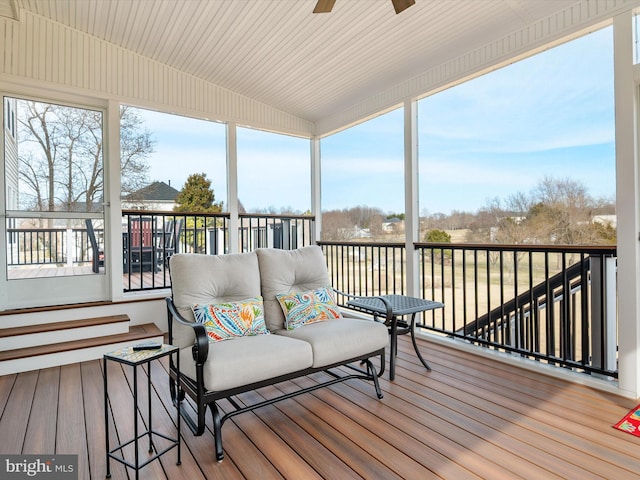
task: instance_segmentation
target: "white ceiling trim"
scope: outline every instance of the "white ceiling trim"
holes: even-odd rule
[[[585,33],[603,27],[613,16],[640,6],[640,0],[607,0],[599,1],[581,0],[575,4],[497,40],[481,46],[437,66],[317,122],[315,132],[316,136],[321,137],[349,127],[397,107],[407,100],[425,97],[448,87],[521,59]]]

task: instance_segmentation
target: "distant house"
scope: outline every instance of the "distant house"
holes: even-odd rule
[[[164,182],[153,182],[153,183],[127,195],[122,198],[122,209],[162,211],[173,211],[179,191]]]
[[[362,228],[357,225],[352,226],[354,227],[346,228],[339,228],[338,232],[342,238],[346,239],[365,238],[371,238],[371,234],[369,229]]]
[[[382,230],[386,233],[398,233],[404,231],[404,220],[394,217],[389,219],[388,219],[382,223]]]
[[[614,228],[618,227],[617,226],[617,216],[614,214],[601,214],[592,216],[592,223],[598,223],[604,225],[609,225]]]

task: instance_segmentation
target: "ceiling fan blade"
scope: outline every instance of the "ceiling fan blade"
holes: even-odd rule
[[[415,4],[415,0],[392,0],[392,1],[396,14],[398,14],[405,10],[407,8]]]
[[[318,0],[315,7],[313,11],[313,13],[327,13],[331,12],[336,0]]]

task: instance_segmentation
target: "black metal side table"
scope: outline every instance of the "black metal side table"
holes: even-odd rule
[[[106,448],[106,477],[111,478],[110,465],[111,458],[135,470],[135,479],[139,479],[139,470],[171,449],[177,446],[177,465],[181,465],[180,434],[180,427],[181,417],[178,406],[176,407],[177,415],[177,434],[175,439],[152,430],[151,385],[151,373],[150,362],[175,353],[177,379],[178,385],[180,380],[180,372],[179,347],[163,344],[160,348],[145,350],[135,350],[131,346],[103,355],[104,375],[105,434]],[[108,360],[132,366],[133,370],[133,392],[134,406],[133,410],[134,432],[134,438],[111,449],[109,445],[109,428],[108,381],[107,368]],[[147,383],[148,405],[148,430],[139,434],[137,417],[138,411],[137,378],[137,368],[144,364],[148,365]],[[149,453],[156,451],[155,455],[146,458],[141,462],[139,452],[139,440],[147,435],[149,439]],[[132,443],[134,444],[134,462],[127,461],[121,450]],[[154,436],[161,437],[170,442],[167,447],[158,452],[153,441]]]
[[[421,327],[423,324],[415,324],[415,318],[417,313],[445,307],[443,303],[419,298],[402,295],[384,295],[373,297],[355,297],[347,302],[348,306],[373,315],[376,320],[383,315],[384,323],[389,327],[391,338],[390,368],[389,379],[394,381],[395,375],[395,364],[397,353],[397,336],[399,332],[398,318],[407,315],[411,314],[411,320],[409,325],[405,331],[404,329],[399,333],[407,333],[407,329],[410,333],[414,349],[419,359],[427,370],[432,370],[420,353],[415,336],[415,326]]]

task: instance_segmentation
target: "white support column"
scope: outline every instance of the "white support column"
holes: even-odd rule
[[[419,296],[420,287],[419,276],[419,262],[418,255],[413,244],[419,240],[418,188],[418,139],[417,116],[417,101],[408,99],[404,104],[404,147],[405,223],[406,274],[407,294],[411,296]]]
[[[311,181],[311,213],[315,216],[314,243],[321,240],[322,223],[321,206],[321,163],[320,138],[314,136],[310,141]]]
[[[6,310],[7,301],[7,292],[6,283],[8,280],[7,276],[8,254],[9,250],[8,246],[7,228],[6,209],[11,207],[7,203],[5,194],[6,190],[5,179],[5,142],[4,138],[5,132],[0,137],[0,243],[5,248],[0,248],[0,264],[1,268],[0,279],[0,311]],[[6,118],[6,114],[5,110],[6,106],[2,92],[0,89],[0,129],[3,129],[4,122],[2,119]]]
[[[67,228],[65,234],[66,238],[65,239],[65,243],[67,247],[65,253],[67,261],[65,265],[68,267],[73,267],[74,258],[76,249],[75,236],[72,228]]]
[[[227,123],[227,186],[227,202],[230,218],[228,226],[229,230],[228,240],[229,242],[229,253],[239,253],[239,235],[238,196],[238,169],[237,146],[237,125],[234,123]]]
[[[634,82],[632,12],[629,11],[614,17],[615,124],[616,161],[616,195],[618,254],[618,299],[619,385],[622,394],[633,397],[640,397],[640,282],[640,245],[639,198],[638,187],[640,183],[636,142],[637,132],[637,88]]]
[[[106,145],[103,157],[106,201],[104,206],[105,232],[109,232],[109,238],[104,240],[110,243],[105,245],[105,262],[109,263],[111,272],[110,287],[112,300],[117,300],[123,297],[122,281],[124,272],[122,253],[123,249],[122,218],[121,191],[120,124],[120,103],[112,100],[108,102],[105,122],[106,128],[103,135],[106,140]]]

